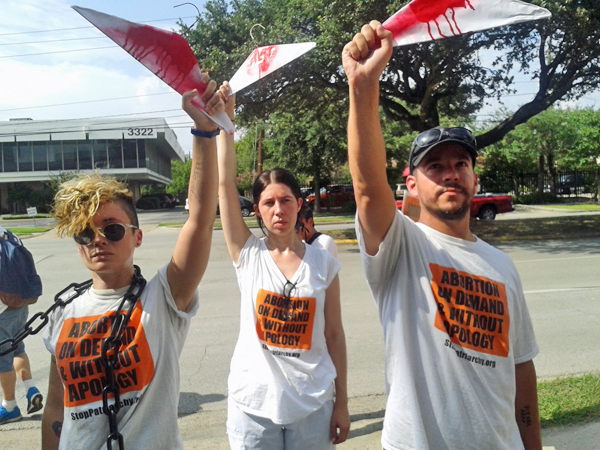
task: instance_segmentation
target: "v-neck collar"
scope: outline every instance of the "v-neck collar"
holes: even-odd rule
[[[304,242],[305,250],[304,255],[301,260],[299,265],[292,277],[288,280],[285,276],[274,260],[266,244],[265,238],[261,238],[261,249],[265,251],[268,255],[267,262],[273,272],[282,284],[282,287],[288,281],[294,284],[297,284],[300,278],[300,274],[305,264],[305,261],[308,250],[308,245]]]

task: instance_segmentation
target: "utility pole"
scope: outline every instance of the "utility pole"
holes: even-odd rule
[[[257,152],[258,150],[257,165],[257,175],[261,175],[263,168],[263,147],[264,131],[263,127],[259,132],[258,139],[258,147]]]

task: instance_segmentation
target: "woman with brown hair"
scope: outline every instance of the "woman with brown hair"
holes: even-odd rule
[[[323,450],[345,441],[350,425],[347,403],[345,338],[341,319],[340,292],[338,273],[341,266],[328,252],[306,245],[295,234],[302,201],[301,191],[295,177],[286,169],[275,169],[261,173],[253,185],[254,210],[265,235],[262,239],[254,236],[244,221],[240,210],[236,182],[236,158],[233,137],[221,131],[218,149],[220,212],[227,246],[235,267],[241,293],[240,334],[231,363],[227,428],[231,449],[297,450],[311,448]],[[235,97],[229,97],[229,85],[225,82],[221,89],[225,102],[225,109],[233,120]]]

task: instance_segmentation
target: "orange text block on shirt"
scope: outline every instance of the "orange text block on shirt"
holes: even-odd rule
[[[445,267],[435,264],[429,264],[432,275],[431,287],[437,304],[437,311],[435,321],[435,327],[448,334],[450,340],[454,343],[479,352],[507,358],[510,349],[509,341],[510,318],[506,290],[504,284],[481,276],[477,276],[451,268]]]
[[[103,315],[72,318],[65,320],[62,326],[55,352],[57,367],[65,388],[64,401],[66,407],[80,406],[102,400],[102,391],[106,383],[105,369],[101,362],[102,344],[106,338],[110,336],[111,328],[115,313],[111,311]],[[118,355],[119,367],[114,371],[117,385],[120,393],[139,391],[148,385],[154,374],[154,363],[141,321],[142,309],[139,301],[133,311],[123,337],[123,344]]]
[[[292,297],[290,311],[292,311],[291,316],[288,320],[284,320],[283,316],[286,310],[286,301],[281,294],[260,289],[257,294],[256,305],[256,313],[257,319],[256,328],[259,339],[269,346],[293,349],[310,350],[312,343],[312,337],[316,307],[316,298],[308,297]]]

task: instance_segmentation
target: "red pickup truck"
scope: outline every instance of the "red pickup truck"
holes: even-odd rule
[[[340,207],[345,203],[355,201],[354,190],[353,185],[331,185],[320,189],[320,205],[323,207]],[[314,208],[315,197],[314,193],[308,196],[306,200],[311,208]]]
[[[494,220],[497,214],[514,211],[514,207],[512,203],[512,197],[504,194],[479,194],[474,197],[471,203],[470,213],[471,217],[477,217],[482,220]],[[401,210],[403,202],[402,200],[397,200],[396,203],[397,209]]]

